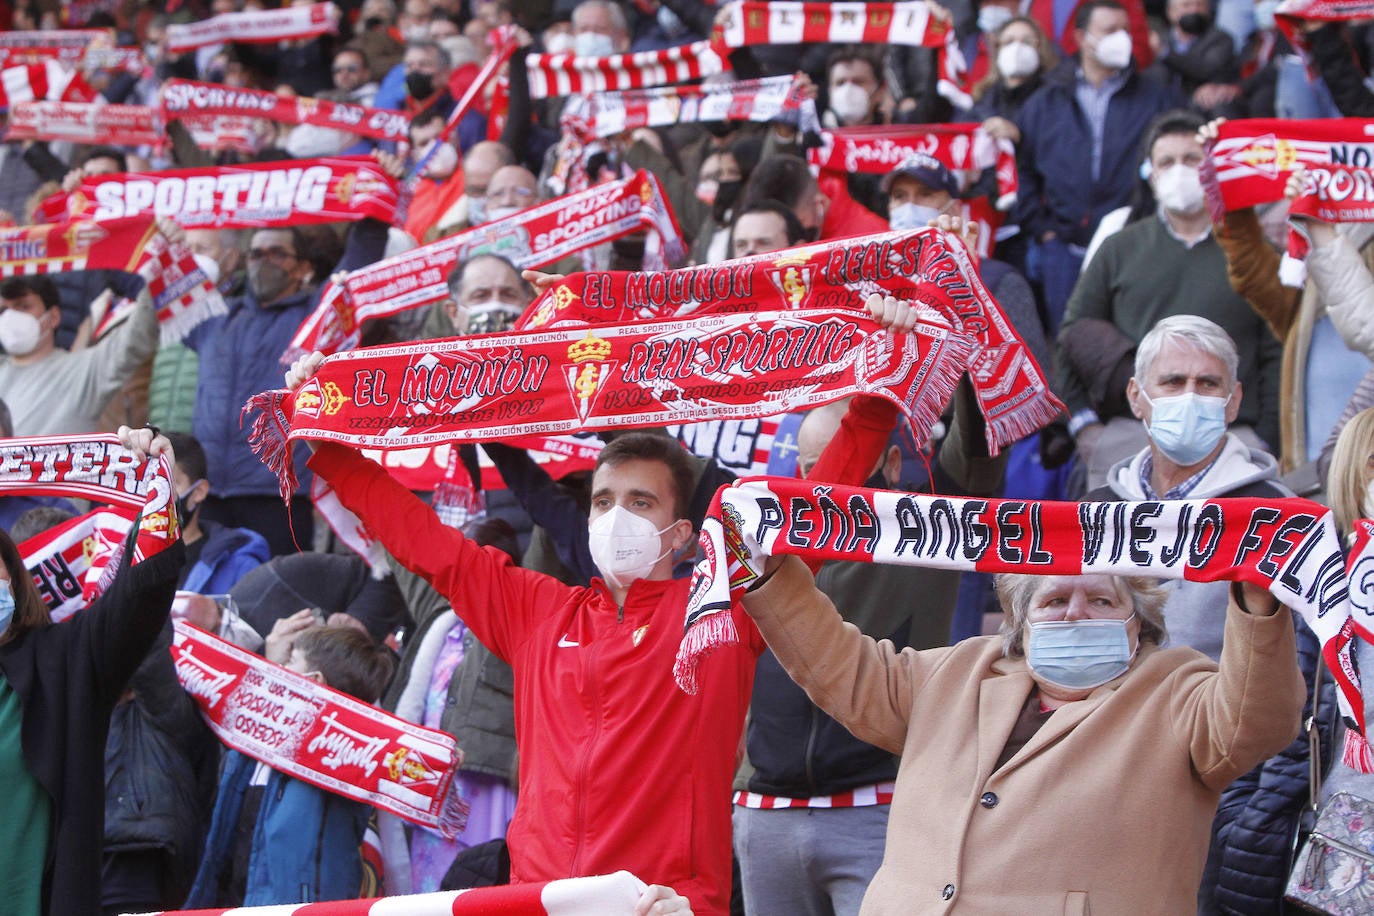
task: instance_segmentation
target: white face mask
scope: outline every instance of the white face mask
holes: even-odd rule
[[[438,181],[444,180],[451,176],[458,166],[458,153],[450,143],[434,140],[425,145],[416,161],[421,163],[432,149],[434,154],[426,162],[422,172],[423,176]]]
[[[925,228],[931,220],[935,219],[940,215],[940,211],[936,208],[908,202],[891,209],[889,216],[890,228],[894,230],[905,230]]]
[[[486,222],[492,222],[503,219],[518,212],[520,208],[512,206],[490,207],[486,212]]]
[[[614,42],[611,36],[601,33],[591,31],[579,33],[573,37],[573,49],[576,56],[583,57],[606,57],[615,54]]]
[[[1200,213],[1205,204],[1204,192],[1202,187],[1198,168],[1179,163],[1156,174],[1155,181],[1155,194],[1158,201],[1167,211],[1184,215]]]
[[[1109,69],[1118,70],[1127,66],[1131,60],[1133,48],[1131,36],[1126,30],[1118,30],[1107,35],[1097,39],[1094,53],[1099,63]]]
[[[33,352],[37,347],[42,335],[42,329],[38,318],[17,309],[6,309],[0,316],[0,345],[9,356],[24,356]]]
[[[1015,41],[1002,45],[997,54],[997,67],[1002,76],[1009,78],[1020,78],[1032,75],[1039,69],[1040,59],[1037,50],[1032,46],[1023,42]]]
[[[465,195],[467,202],[467,212],[469,224],[473,226],[486,222],[486,201],[485,197],[474,197]]]
[[[864,119],[870,112],[870,94],[862,87],[853,83],[847,83],[830,90],[830,108],[839,119],[846,124],[854,124]]]
[[[634,581],[650,574],[657,562],[669,553],[670,549],[662,547],[660,535],[671,528],[671,524],[659,530],[654,530],[652,522],[619,506],[614,507],[593,521],[589,527],[589,548],[593,560],[607,581],[617,587],[627,587]]]
[[[573,35],[567,32],[555,32],[544,37],[543,42],[546,53],[553,54],[560,54],[570,52],[574,50],[575,43]]]

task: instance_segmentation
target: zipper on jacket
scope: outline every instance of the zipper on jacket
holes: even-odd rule
[[[620,624],[624,622],[624,610],[625,612],[624,603],[618,605],[617,620],[617,624]]]
[[[575,875],[581,873],[579,866],[585,831],[587,799],[587,775],[600,735],[602,723],[600,712],[600,684],[593,674],[595,670],[594,657],[605,640],[597,639],[583,656],[583,670],[591,695],[591,707],[593,722],[592,733],[579,767],[578,782],[579,798],[577,812],[576,832],[577,838],[573,853],[571,873]],[[623,604],[619,611],[623,617]]]

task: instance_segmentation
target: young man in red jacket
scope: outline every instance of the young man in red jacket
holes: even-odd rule
[[[479,640],[514,669],[516,737],[520,755],[520,796],[507,836],[514,884],[628,870],[645,881],[670,886],[689,900],[695,914],[726,915],[731,891],[731,787],[756,661],[765,644],[740,607],[730,610],[742,641],[705,658],[694,697],[678,689],[671,672],[682,635],[689,579],[671,579],[674,555],[695,533],[686,515],[694,478],[685,451],[675,441],[654,433],[622,433],[601,452],[592,480],[589,525],[591,554],[602,574],[590,587],[570,587],[547,575],[519,568],[502,552],[477,546],[439,521],[433,510],[360,453],[334,443],[318,443],[310,465],[402,564],[424,578],[443,596]],[[886,443],[897,413],[887,402],[871,398],[850,413],[811,476],[834,483],[863,485]],[[286,379],[292,389],[312,375],[322,358],[317,354],[300,360]],[[884,321],[881,299],[875,313]]]

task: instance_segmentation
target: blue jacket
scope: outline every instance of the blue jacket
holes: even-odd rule
[[[266,785],[253,834],[244,907],[358,898],[362,884],[361,843],[372,808],[317,788],[274,770]],[[243,800],[257,761],[236,751],[226,755],[205,852],[185,908],[237,905],[238,901],[223,899]]]
[[[248,445],[249,422],[240,423],[240,413],[246,401],[257,393],[282,387],[285,369],[281,360],[296,332],[318,303],[319,291],[312,287],[269,307],[260,306],[250,289],[226,302],[228,312],[199,324],[183,342],[198,353],[200,360],[192,431],[206,451],[208,478],[212,483],[212,494],[218,497],[273,496],[280,494],[277,478]],[[335,270],[351,270],[379,259],[385,247],[387,226],[369,218],[358,223],[349,235],[348,248]],[[306,449],[296,449],[296,470],[302,493],[308,492],[310,477],[305,468]]]
[[[1065,242],[1086,246],[1103,215],[1128,203],[1140,162],[1140,144],[1151,121],[1160,113],[1186,104],[1175,92],[1132,71],[1108,104],[1099,175],[1093,180],[1091,128],[1076,99],[1076,61],[1070,60],[1045,78],[1043,86],[1025,102],[1016,120],[1023,137],[1017,147],[1019,190],[1013,219],[1037,241],[1046,231],[1054,231]]]
[[[246,574],[271,558],[270,549],[265,539],[257,532],[244,528],[230,528],[210,521],[201,521],[200,526],[206,539],[198,560],[188,572],[181,586],[183,590],[204,594],[225,594]]]

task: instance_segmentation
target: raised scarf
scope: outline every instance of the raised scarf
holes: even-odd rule
[[[126,537],[138,512],[130,507],[108,506],[83,514],[38,534],[17,545],[25,566],[33,578],[54,622],[60,622],[86,607],[98,595],[101,585],[101,574]]]
[[[871,44],[942,48],[951,29],[945,22],[932,16],[928,5],[920,0],[901,2],[792,2],[788,0],[747,0],[727,8],[731,12],[717,30],[717,38],[728,49],[764,44],[782,45],[806,43]]]
[[[1252,119],[1222,123],[1217,140],[1208,144],[1201,176],[1213,222],[1220,222],[1226,211],[1284,199],[1288,177],[1301,165],[1308,171],[1306,190],[1290,205],[1290,215],[1311,217],[1327,222],[1374,222],[1374,140],[1364,119],[1325,119],[1305,121],[1281,119]],[[1291,219],[1287,251],[1279,272],[1286,286],[1301,286],[1306,273],[1300,263],[1310,248],[1305,233]]]
[[[1064,408],[1052,393],[1038,364],[983,284],[963,242],[932,228],[824,242],[730,261],[667,272],[595,272],[572,275],[532,303],[518,325],[521,329],[612,323],[784,309],[844,309],[863,313],[870,293],[885,293],[926,306],[957,332],[975,339],[975,350],[967,368],[989,427],[988,443],[992,453],[1048,424]]]
[[[371,156],[339,156],[203,168],[192,168],[143,173],[124,173],[87,177],[75,192],[54,194],[42,203],[39,216],[53,222],[85,217],[102,220],[141,215],[172,218],[186,228],[269,228],[374,218],[390,223],[395,215],[399,192],[398,185]]]
[[[456,891],[303,904],[187,911],[168,911],[150,916],[286,916],[435,916],[633,916],[636,905],[647,885],[627,871],[620,871],[610,875],[569,878],[550,881],[477,888]]]
[[[656,177],[642,169],[630,178],[588,188],[383,260],[348,274],[342,284],[330,279],[314,312],[304,321],[292,341],[287,358],[317,350],[329,354],[358,345],[361,323],[432,305],[449,297],[448,276],[459,262],[480,253],[503,256],[519,269],[547,266],[571,254],[648,228],[661,237],[664,255],[675,262],[686,255],[676,220]]]
[[[92,102],[97,94],[81,74],[54,60],[45,60],[38,63],[8,66],[0,70],[0,107],[9,107],[19,103],[40,100],[55,100],[79,102]]]
[[[276,9],[258,9],[221,14],[208,19],[186,24],[172,24],[167,27],[167,51],[176,54],[208,45],[233,42],[244,43],[273,43],[285,40],[306,39],[337,32],[340,13],[333,3],[324,2],[303,6],[288,6]]]
[[[457,836],[465,826],[469,806],[453,788],[453,777],[464,756],[451,735],[411,723],[371,705],[270,662],[182,620],[176,620],[171,651],[180,684],[196,702],[210,728],[228,746],[290,776],[349,799],[368,804],[439,831],[448,839]]]
[[[802,98],[791,75],[707,85],[674,86],[616,92],[586,93],[574,96],[565,103],[560,122],[565,130],[575,132],[586,142],[643,127],[659,127],[680,123],[732,120],[761,121],[788,120],[804,132],[820,132],[814,100]]]
[[[761,417],[824,404],[859,392],[882,395],[905,409],[920,437],[935,422],[966,368],[972,341],[933,322],[906,334],[887,334],[863,312],[829,310],[704,315],[681,321],[663,320],[565,330],[471,337],[347,351],[327,358],[317,373],[294,392],[270,391],[251,398],[244,411],[259,410],[249,441],[290,493],[295,485],[289,444],[298,439],[321,439],[358,447],[399,448],[457,440],[476,442],[573,431],[653,426],[701,420]]]
[[[620,54],[604,57],[577,57],[570,53],[527,55],[526,62],[531,98],[538,99],[598,91],[635,89],[676,84],[719,74],[726,69],[724,57],[728,52],[709,41],[704,40],[662,50]]]
[[[128,218],[102,221],[83,219],[68,223],[0,229],[0,276],[47,274],[79,270],[108,269],[137,273],[146,281],[164,343],[183,339],[190,330],[209,317],[226,312],[221,293],[198,266],[185,242],[172,243],[159,231],[151,215]]]
[[[53,496],[88,500],[111,507],[73,520],[24,543],[20,550],[50,608],[64,617],[85,606],[108,587],[118,569],[131,526],[138,525],[131,565],[161,552],[180,536],[174,509],[175,491],[171,481],[171,468],[165,457],[140,459],[121,445],[117,437],[103,433],[77,436],[22,437],[0,440],[0,494]],[[81,558],[67,557],[74,544],[81,544]]]
[[[243,115],[292,124],[307,124],[334,129],[369,138],[395,142],[407,142],[410,119],[402,112],[322,99],[298,96],[288,97],[272,92],[182,80],[170,80],[163,84],[159,109],[166,120],[178,119],[186,115]]]
[[[1141,575],[1184,581],[1243,581],[1267,588],[1278,600],[1300,614],[1321,643],[1328,667],[1336,675],[1343,712],[1363,735],[1365,726],[1358,677],[1349,664],[1350,646],[1340,635],[1352,627],[1366,639],[1374,632],[1374,614],[1352,602],[1339,537],[1329,508],[1303,499],[1231,499],[1085,503],[958,498],[856,488],[780,478],[754,478],[718,490],[700,534],[702,558],[694,571],[683,642],[673,672],[684,690],[695,693],[697,664],[715,648],[739,641],[728,609],[762,574],[766,557],[792,554],[818,560],[834,559],[992,573]]]
[[[38,63],[51,60],[82,71],[97,69],[122,70],[131,73],[141,73],[147,64],[139,47],[108,47],[108,33],[101,30],[42,30],[0,33],[0,67]]]
[[[881,125],[846,127],[822,131],[821,146],[808,151],[808,160],[819,168],[839,173],[885,175],[890,173],[910,155],[918,152],[928,154],[956,173],[972,173],[971,179],[989,167],[996,170],[998,198],[996,204],[998,210],[1008,210],[1016,200],[1018,181],[1014,147],[1010,141],[994,139],[978,124],[935,124],[931,125]]]

